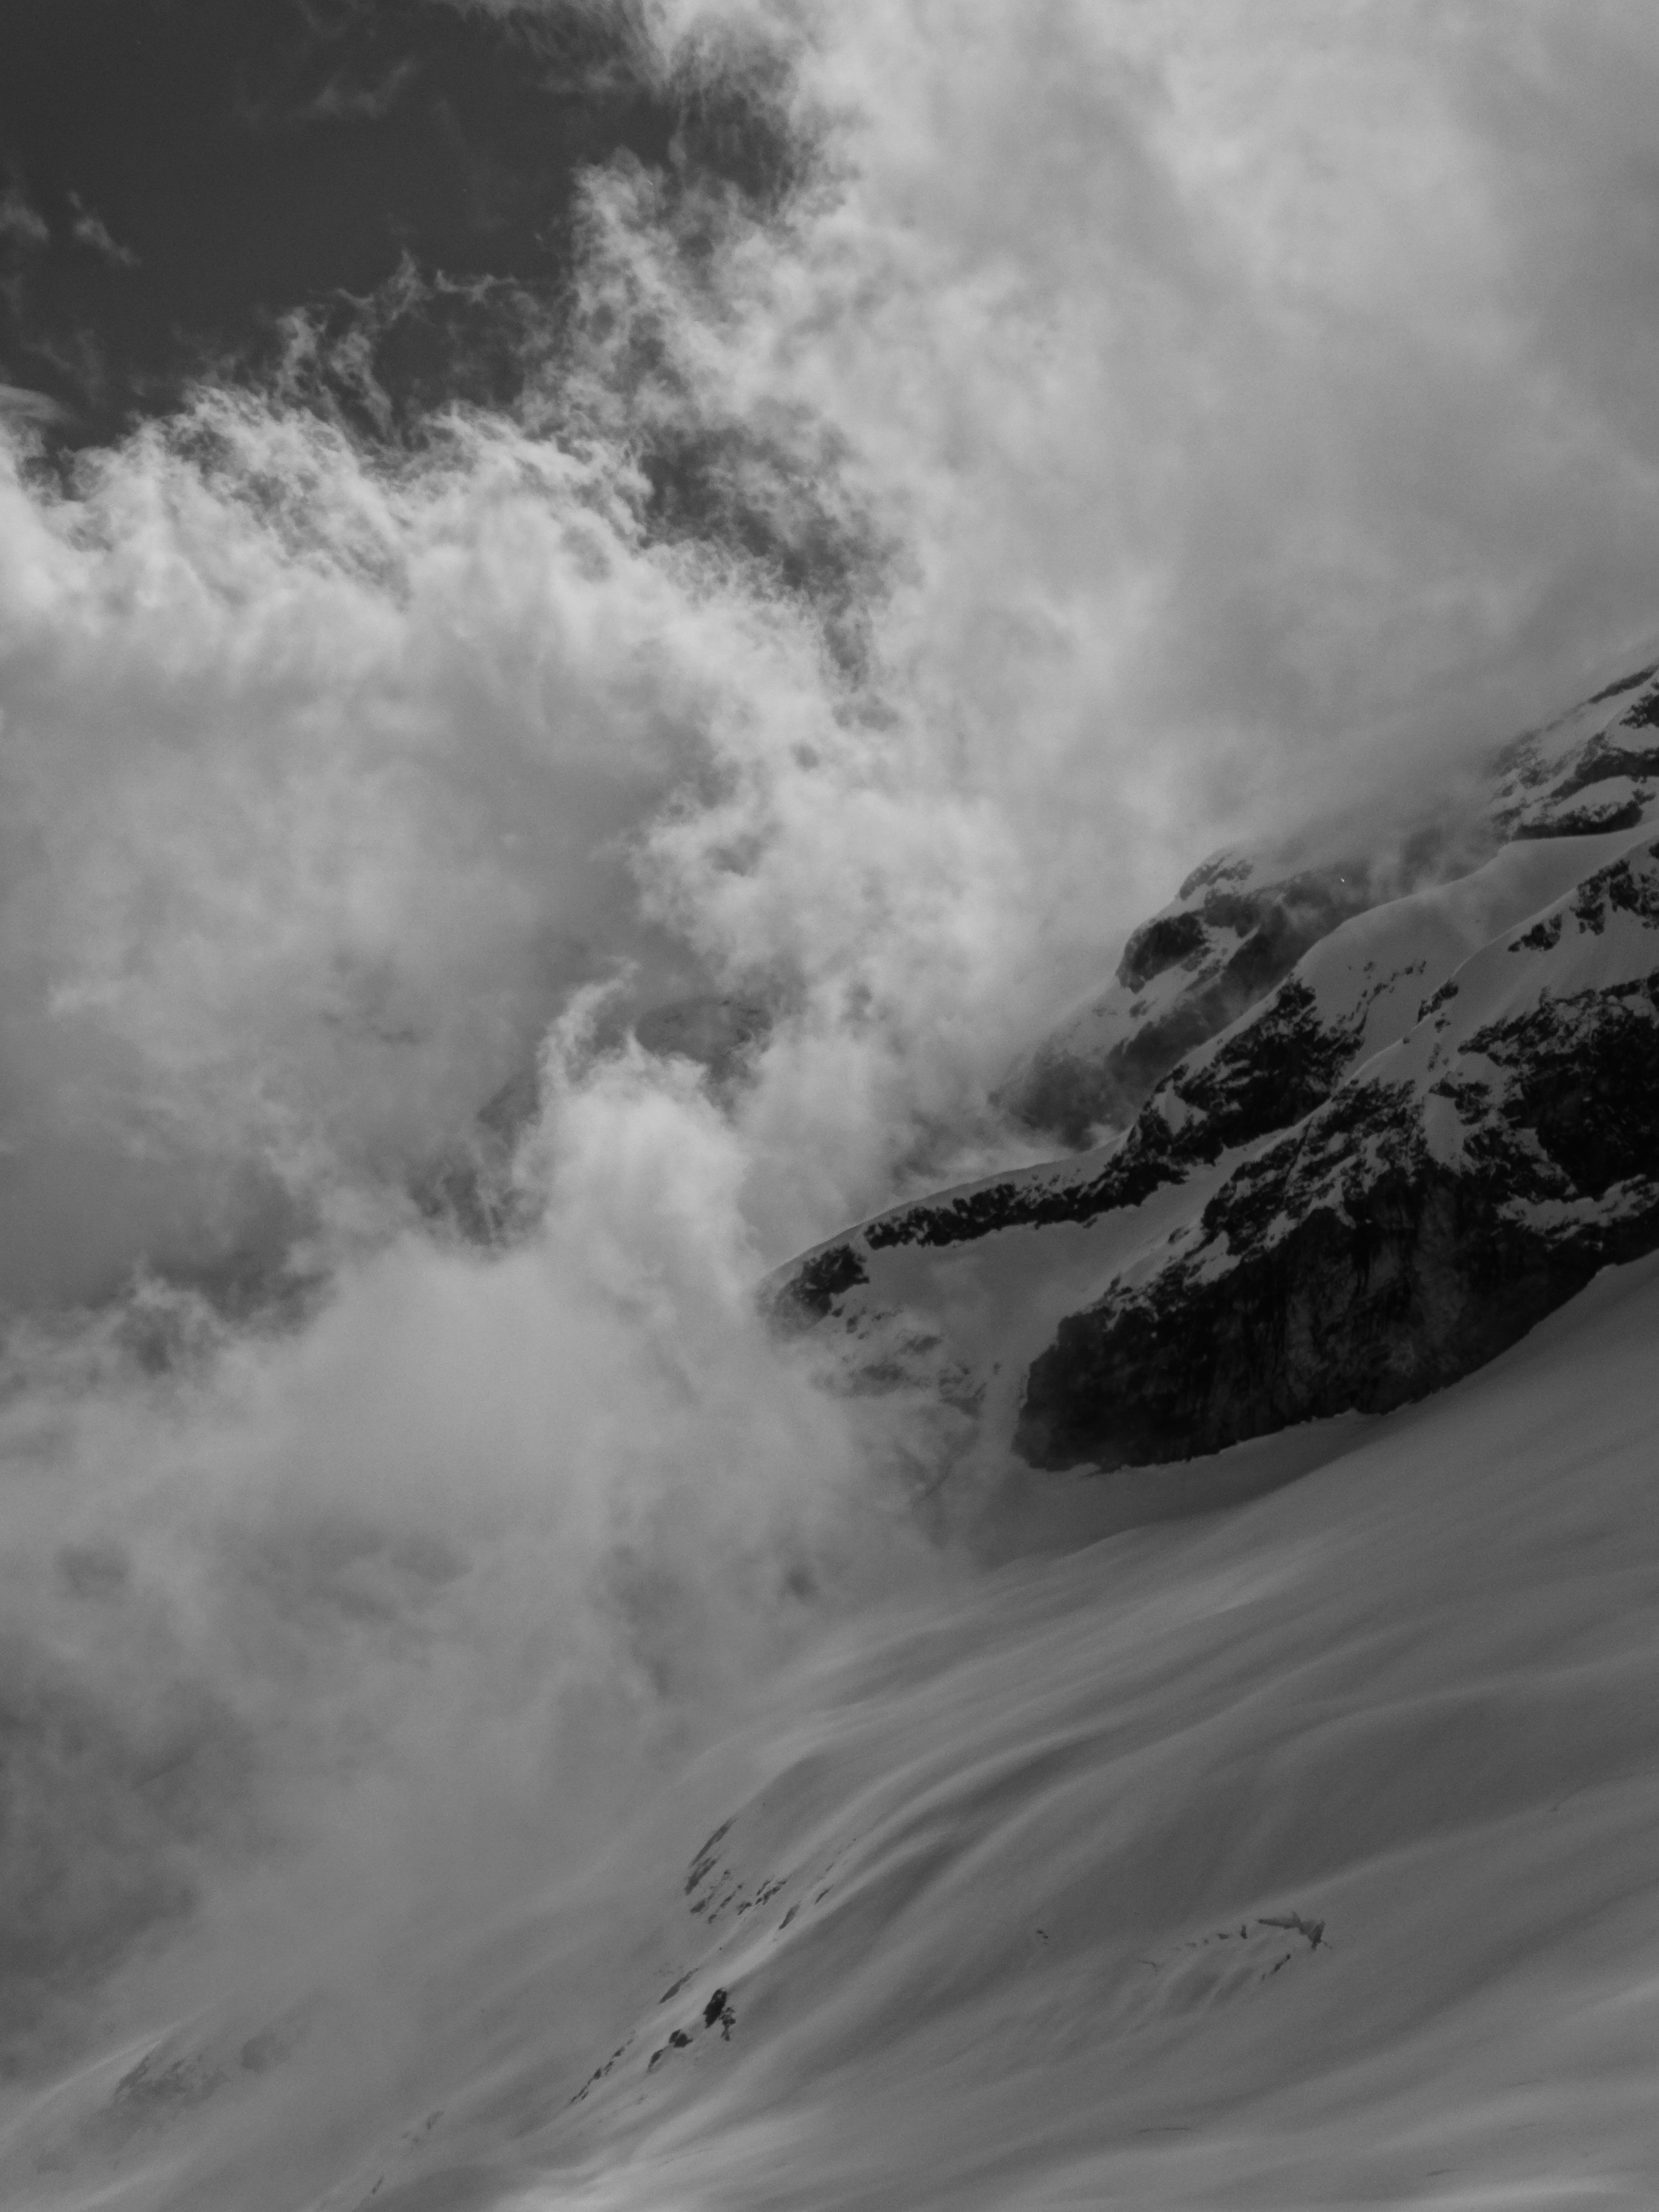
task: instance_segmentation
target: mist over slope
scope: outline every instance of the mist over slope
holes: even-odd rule
[[[1182,1460],[1322,1415],[1382,1411],[1453,1380],[1503,1349],[1608,1264],[1638,1258],[1658,1243],[1659,977],[1655,668],[1645,664],[1500,751],[1488,770],[1485,823],[1426,824],[1399,850],[1352,822],[1342,860],[1285,877],[1280,854],[1221,853],[1194,872],[1172,904],[1131,934],[1113,984],[1018,1070],[1008,1088],[1026,1111],[1111,1112],[1119,1126],[1071,1159],[1013,1170],[889,1210],[778,1272],[767,1292],[775,1326],[804,1343],[827,1385],[854,1397],[905,1393],[935,1413],[942,1480],[969,1496],[1002,1481],[1007,1453],[1043,1468],[1112,1469]]]
[[[0,2138],[0,2171],[16,2201],[69,2205],[306,2207],[1021,2205],[1644,2204],[1659,2167],[1650,2072],[1656,1988],[1650,1844],[1659,1765],[1653,1702],[1655,1262],[1615,1272],[1500,1363],[1416,1409],[1325,1432],[1325,1464],[1234,1512],[1144,1530],[874,1614],[755,1692],[733,1726],[580,1872],[532,1881],[497,1917],[416,1911],[342,1955],[259,1961],[180,2017],[156,2019],[49,2094],[15,2102]]]
[[[361,29],[382,76],[304,79],[327,131],[360,94],[437,103],[434,57],[465,45],[487,74],[550,52],[642,124],[563,152],[548,228],[479,158],[465,248],[526,259],[482,270],[423,230],[392,276],[307,263],[259,344],[210,344],[98,367],[40,317],[0,356],[0,1457],[4,1490],[0,2045],[14,2171],[46,2198],[300,2203],[353,2175],[453,2046],[409,1993],[434,1929],[468,1948],[568,1880],[605,1989],[655,1865],[584,1900],[625,1823],[684,1847],[665,1799],[770,1674],[882,1605],[925,1611],[970,1571],[922,1534],[912,1504],[939,1466],[934,1407],[826,1395],[768,1336],[753,1295],[769,1267],[891,1205],[1047,1154],[1004,1079],[1113,969],[1127,932],[1218,844],[1471,814],[1480,750],[1626,667],[1651,622],[1659,451],[1650,406],[1654,37],[1615,8],[1346,9],[1084,7],[659,5],[471,7],[450,44],[366,4],[288,11],[325,46]],[[133,239],[137,210],[8,142],[0,227],[13,317],[80,253],[176,324]],[[545,1992],[586,2078],[592,2012],[560,1936]],[[456,2080],[512,2070],[524,2020],[508,2006],[487,2053],[456,2027]],[[443,373],[393,373],[422,317]],[[448,160],[483,126],[459,92]]]

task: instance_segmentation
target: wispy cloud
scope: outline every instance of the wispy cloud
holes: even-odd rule
[[[685,94],[676,168],[592,177],[572,317],[539,332],[519,414],[458,413],[379,457],[277,393],[216,391],[52,485],[21,458],[0,482],[0,1256],[19,1322],[3,1417],[18,1635],[66,1668],[113,1750],[94,1776],[41,1771],[40,1835],[64,1839],[179,1723],[210,1766],[209,1837],[190,1807],[131,1843],[144,1869],[222,1868],[243,1804],[291,1803],[319,1852],[371,1868],[484,1850],[492,1818],[540,1845],[550,1805],[590,1803],[684,1721],[699,1686],[766,1651],[880,1521],[843,1419],[775,1365],[746,1303],[762,1264],[998,1141],[983,1102],[1010,1058],[1209,846],[1307,809],[1411,802],[1479,744],[1568,699],[1652,622],[1659,550],[1659,330],[1650,137],[1659,31],[1618,9],[1164,5],[725,7],[664,3],[648,15],[659,73]],[[520,1162],[529,1229],[510,1255],[465,1254],[422,1231],[407,1184],[545,1043],[546,1105]],[[691,1066],[617,1044],[629,1006],[712,988],[744,990],[775,1017],[747,1079],[716,1099]],[[696,131],[750,131],[751,190],[699,184]]]
[[[83,204],[77,195],[70,193],[70,202],[76,211],[70,234],[76,242],[121,267],[135,270],[142,264],[136,251],[115,240],[101,218]]]
[[[13,180],[0,195],[0,236],[27,252],[41,250],[50,243],[50,228],[20,184]]]
[[[287,130],[312,124],[380,121],[395,109],[422,73],[420,58],[410,55],[366,78],[344,67],[332,72],[313,90],[301,94],[290,88],[256,95],[244,92],[238,100],[235,114],[243,126],[254,131]]]
[[[331,78],[295,116],[295,120],[377,120],[393,110],[419,72],[417,62],[410,58],[390,68],[374,83],[355,83],[341,74]]]
[[[392,468],[277,404],[221,397],[100,460],[72,496],[11,484],[8,694],[13,942],[11,1127],[36,1164],[11,1199],[21,1281],[86,1285],[157,1249],[217,1253],[253,1223],[376,1214],[523,1058],[571,989],[643,962],[642,993],[739,987],[787,1011],[744,1102],[747,1219],[773,1254],[948,1162],[1003,1065],[1206,847],[1283,816],[1413,787],[1559,700],[1649,623],[1659,448],[1641,399],[1650,284],[1639,102],[1659,56],[1626,18],[1534,9],[1508,42],[1469,17],[1358,9],[1322,40],[1291,0],[1251,13],[1048,6],[1033,24],[971,9],[946,39],[920,9],[848,7],[817,21],[730,6],[660,10],[657,69],[685,88],[678,179],[617,166],[590,180],[574,332],[546,336],[543,380],[520,419],[474,417]],[[769,198],[697,187],[695,127],[794,148]]]
[[[0,382],[0,417],[20,422],[50,425],[64,419],[67,411],[51,396],[33,388]]]
[[[1546,8],[1507,46],[1466,19],[1362,11],[1321,41],[1289,0],[1250,16],[1053,5],[1036,32],[984,10],[944,40],[916,10],[848,8],[805,28],[758,9],[689,8],[659,20],[659,70],[682,72],[687,112],[797,148],[796,182],[745,198],[617,167],[591,179],[576,313],[521,418],[459,422],[427,453],[387,469],[283,406],[220,397],[102,459],[73,496],[9,489],[10,890],[10,1129],[33,1164],[9,1200],[19,1285],[107,1283],[139,1254],[221,1255],[252,1228],[378,1217],[517,1064],[571,990],[641,962],[640,994],[741,988],[787,1011],[744,1102],[746,1218],[772,1255],[975,1152],[975,1111],[1008,1060],[1207,847],[1284,816],[1413,789],[1557,701],[1650,622],[1659,453],[1639,392],[1647,307],[1638,100],[1659,57],[1620,17],[1577,38]]]

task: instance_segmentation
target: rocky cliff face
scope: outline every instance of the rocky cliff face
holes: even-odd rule
[[[840,1389],[929,1393],[957,1410],[957,1450],[1013,1449],[1040,1468],[1134,1467],[1190,1457],[1318,1415],[1386,1409],[1455,1378],[1498,1352],[1607,1264],[1659,1246],[1659,670],[1643,671],[1508,750],[1493,769],[1492,857],[1454,880],[1380,899],[1376,871],[1355,862],[1305,892],[1279,880],[1228,908],[1243,879],[1211,863],[1127,945],[1114,990],[1140,993],[1140,1029],[1121,1024],[1093,1065],[1104,1082],[1167,1051],[1173,1015],[1200,1024],[1206,1005],[1224,1015],[1242,954],[1258,936],[1301,948],[1244,1009],[1154,1077],[1124,1131],[1079,1157],[996,1177],[882,1216],[783,1270],[769,1292],[780,1326],[809,1335]]]
[[[1110,986],[1062,1023],[1016,1071],[1004,1089],[1004,1101],[1018,1121],[1065,1145],[1079,1147],[1127,1124],[1158,1081],[1189,1052],[1225,1027],[1279,982],[1304,952],[1346,919],[1376,902],[1372,869],[1361,857],[1280,875],[1260,856],[1224,853],[1213,856],[1186,878],[1175,901],[1132,934]]]

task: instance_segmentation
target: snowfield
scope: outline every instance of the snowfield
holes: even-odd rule
[[[366,2013],[358,1971],[337,1990],[248,1989],[212,2018],[169,2024],[12,2112],[3,2138],[3,2201],[41,2207],[313,2212],[895,2207],[1648,2206],[1659,2200],[1659,1923],[1653,1885],[1659,1802],[1659,1523],[1655,1512],[1659,1258],[1607,1272],[1500,1360],[1419,1405],[1243,1447],[1258,1485],[1320,1453],[1323,1463],[1252,1503],[975,1573],[859,1626],[758,1695],[744,1724],[663,1795],[592,1871],[482,1934],[424,1925],[405,1932],[396,2025]]]

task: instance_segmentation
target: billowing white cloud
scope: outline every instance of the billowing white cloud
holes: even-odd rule
[[[908,1158],[936,1173],[1000,1068],[1201,852],[1231,835],[1436,774],[1561,697],[1649,623],[1656,440],[1644,409],[1639,102],[1656,54],[1625,15],[1531,9],[1512,40],[1469,12],[1355,7],[1313,27],[1307,9],[1076,8],[1053,1],[1036,19],[998,9],[681,8],[653,17],[663,67],[748,82],[755,109],[813,149],[805,186],[774,209],[617,169],[592,180],[579,328],[526,422],[473,421],[394,469],[295,414],[209,395],[192,424],[144,434],[58,501],[19,477],[7,494],[9,871],[11,1286],[96,1287],[188,1215],[183,1245],[217,1253],[260,1220],[392,1188],[512,1074],[571,987],[643,957],[646,998],[711,980],[764,988],[789,1012],[745,1115],[756,1151],[746,1206],[771,1253],[881,1200]],[[633,457],[665,448],[816,592],[833,653],[801,605],[716,549],[644,541]]]
[[[315,1206],[396,1179],[454,1130],[526,1059],[562,995],[636,946],[627,841],[670,785],[707,757],[706,726],[741,690],[757,647],[641,547],[608,470],[485,426],[456,427],[449,452],[399,479],[306,419],[210,398],[190,421],[96,461],[74,497],[50,498],[15,471],[4,487],[5,990],[12,1205],[42,1224],[6,1287],[85,1291],[164,1228],[151,1203],[213,1213],[225,1176]],[[100,1179],[96,1223],[74,1223],[88,1171]]]
[[[835,179],[787,228],[728,234],[723,322],[684,312],[685,372],[735,417],[798,408],[846,441],[848,478],[878,505],[910,558],[882,632],[900,695],[957,746],[964,776],[1012,824],[1052,924],[1151,890],[1173,857],[1240,819],[1340,799],[1379,746],[1419,773],[1441,749],[1523,720],[1651,624],[1643,545],[1654,530],[1655,433],[1634,328],[1650,317],[1648,183],[1632,121],[1659,52],[1626,11],[1528,8],[1501,25],[1480,9],[1080,6],[1036,10],[858,7],[806,12],[799,104],[827,131]],[[635,240],[636,294],[658,300],[669,280],[659,228],[618,213],[611,239]]]
[[[9,1963],[0,2043],[9,2057],[77,2026],[88,1985],[154,1924],[216,1906],[248,1973],[331,1979],[340,1950],[438,1889],[456,1913],[488,1911],[507,1884],[548,1878],[599,1843],[644,1785],[818,1622],[920,1566],[898,1495],[873,1487],[835,1407],[778,1362],[751,1302],[752,1257],[734,1226],[742,1150],[686,1066],[666,1084],[636,1053],[565,1098],[544,1233],[491,1260],[410,1236],[343,1267],[303,1329],[230,1332],[191,1297],[155,1290],[98,1328],[17,1334],[0,1395],[9,1531],[0,1580],[5,1610],[8,1856],[0,1942]]]
[[[0,1294],[21,1310],[3,1411],[14,1629],[38,1686],[30,1741],[63,1744],[41,1715],[74,1712],[87,1760],[38,1768],[39,1836],[134,1801],[59,1934],[78,1960],[262,1850],[281,1803],[328,1867],[374,1867],[425,1823],[429,1875],[613,1788],[840,1578],[863,1588],[872,1506],[860,1439],[774,1358],[748,1303],[762,1266],[918,1180],[963,1171],[1003,1141],[984,1101],[1006,1063],[1209,847],[1294,815],[1417,805],[1477,746],[1568,700],[1656,621],[1655,191],[1644,150],[1659,33],[1618,8],[1376,3],[738,6],[680,0],[637,14],[665,75],[732,76],[811,158],[774,201],[617,168],[591,179],[575,319],[520,416],[455,417],[415,450],[377,457],[281,398],[212,391],[53,489],[19,444],[0,491]],[[421,1229],[407,1191],[550,1035],[547,1103],[518,1164],[526,1228],[510,1252],[468,1255]],[[719,988],[772,1010],[746,1078],[716,1094],[692,1066],[616,1044],[628,1010]],[[79,1322],[63,1313],[148,1268],[135,1294]],[[651,471],[682,500],[672,532],[645,495]],[[290,1306],[260,1301],[286,1255]]]

